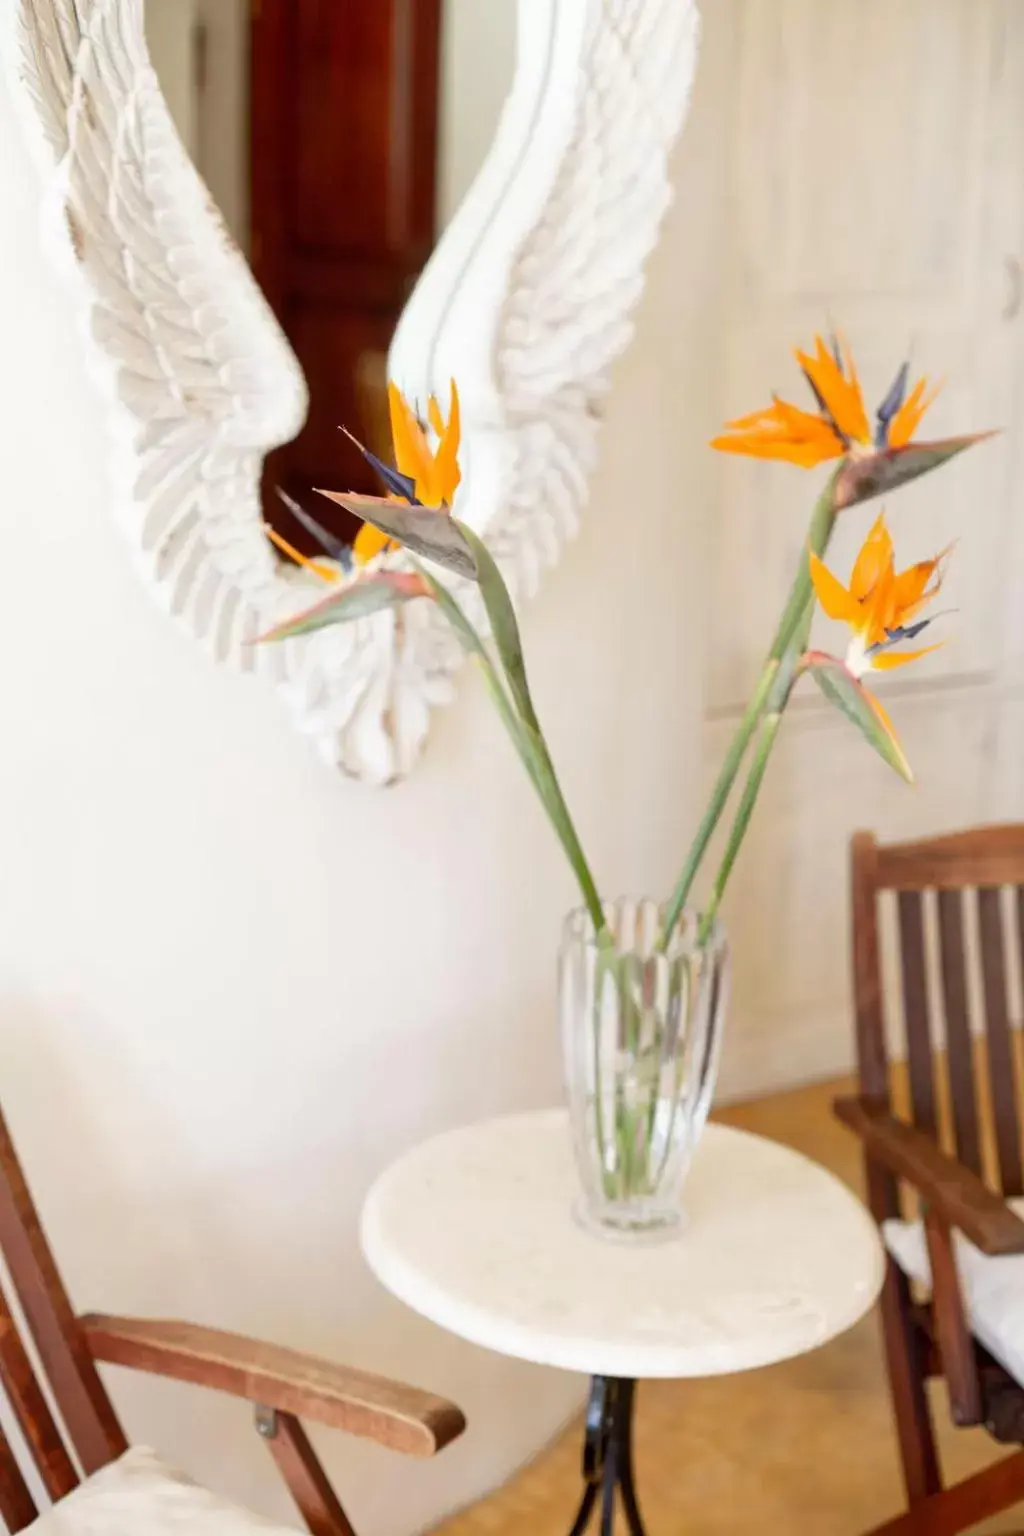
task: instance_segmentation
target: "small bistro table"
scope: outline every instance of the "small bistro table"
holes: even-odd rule
[[[438,1136],[406,1154],[380,1177],[367,1198],[362,1217],[362,1247],[368,1263],[384,1285],[411,1308],[455,1335],[507,1356],[590,1375],[592,1383],[585,1428],[583,1497],[571,1536],[581,1536],[601,1501],[601,1533],[612,1532],[617,1495],[631,1536],[644,1536],[632,1470],[634,1389],[639,1379],[704,1377],[739,1372],[811,1351],[850,1327],[875,1303],[885,1266],[875,1226],[852,1194],[831,1174],[789,1148],[738,1130],[708,1125],[686,1187],[687,1224],[671,1242],[627,1244],[590,1235],[572,1215],[577,1186],[567,1114],[558,1110],[495,1119]]]

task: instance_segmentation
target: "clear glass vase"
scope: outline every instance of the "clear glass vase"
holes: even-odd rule
[[[729,985],[729,956],[724,934],[716,923],[704,943],[698,942],[699,914],[687,910],[664,951],[659,944],[663,911],[655,902],[622,900],[606,907],[607,935],[599,941],[587,911],[574,912],[566,921],[560,958],[560,1011],[567,1088],[582,1194],[577,1213],[586,1226],[607,1236],[639,1239],[672,1236],[683,1221],[682,1187],[708,1114],[716,1080]]]

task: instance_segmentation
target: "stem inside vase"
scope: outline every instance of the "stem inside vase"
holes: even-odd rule
[[[682,1189],[694,1150],[704,1125],[714,1086],[727,999],[728,955],[722,932],[715,923],[703,939],[699,914],[686,912],[666,949],[660,942],[664,911],[655,901],[620,901],[605,906],[605,926],[599,935],[585,909],[567,919],[560,961],[560,1001],[563,1045],[575,1151],[583,1192],[579,1215],[589,1229],[627,1240],[673,1235],[683,1220]]]

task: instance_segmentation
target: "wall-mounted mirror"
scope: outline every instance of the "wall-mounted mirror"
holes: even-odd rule
[[[304,0],[145,0],[150,52],[177,125],[232,234],[246,254],[303,367],[310,390],[310,419],[298,439],[273,457],[267,479],[307,503],[312,485],[378,490],[359,455],[337,429],[342,423],[387,457],[386,358],[397,321],[425,262],[483,164],[514,77],[517,0],[375,0],[371,6]],[[265,497],[266,516],[295,544],[308,549],[307,537],[272,493]],[[327,525],[345,518],[325,504],[316,513]]]
[[[340,426],[386,452],[385,367],[420,410],[456,376],[463,399],[459,515],[486,538],[516,597],[529,595],[577,525],[587,494],[611,363],[629,341],[644,268],[670,197],[667,158],[684,119],[698,46],[695,0],[422,0],[15,0],[10,63],[29,132],[42,154],[48,242],[73,279],[88,362],[109,387],[112,506],[162,607],[217,661],[268,677],[329,763],[378,784],[409,772],[427,737],[431,707],[450,698],[463,653],[434,605],[413,603],[276,648],[252,643],[303,605],[318,582],[272,550],[265,521],[300,547],[310,548],[273,493],[278,486],[309,506],[315,486],[375,489]],[[356,580],[341,558],[331,577]]]

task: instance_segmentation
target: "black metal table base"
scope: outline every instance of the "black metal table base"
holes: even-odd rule
[[[583,1458],[584,1495],[570,1536],[581,1536],[590,1526],[596,1510],[600,1507],[599,1536],[613,1536],[617,1506],[621,1506],[629,1536],[646,1536],[637,1501],[634,1480],[632,1448],[633,1408],[636,1383],[631,1378],[594,1377],[587,1412]]]

